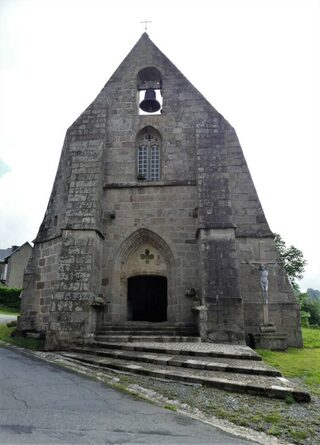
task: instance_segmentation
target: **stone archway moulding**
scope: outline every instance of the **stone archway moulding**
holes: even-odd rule
[[[167,261],[168,265],[172,268],[174,267],[174,258],[171,250],[167,243],[160,236],[148,229],[141,228],[143,229],[139,229],[128,237],[121,245],[118,251],[116,262],[118,265],[126,263],[131,253],[137,249],[140,245],[145,243],[149,243],[159,250]]]
[[[168,321],[175,321],[176,315],[175,269],[175,263],[172,251],[168,244],[158,235],[149,229],[141,228],[130,235],[122,243],[119,248],[115,259],[111,291],[112,299],[111,317],[113,321],[127,321],[127,306],[128,278],[137,275],[159,275],[167,277],[168,289]],[[154,249],[155,259],[152,264],[139,260],[141,256],[139,250],[141,246]],[[161,265],[156,265],[156,258],[161,256]]]

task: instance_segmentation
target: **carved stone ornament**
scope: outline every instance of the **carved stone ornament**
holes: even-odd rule
[[[151,263],[149,262],[154,259],[154,255],[150,253],[149,249],[145,249],[144,255],[143,253],[142,255],[141,253],[140,258],[145,261],[146,265],[147,264]]]

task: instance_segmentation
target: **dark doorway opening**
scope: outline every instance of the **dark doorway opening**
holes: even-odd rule
[[[166,277],[160,276],[141,275],[128,278],[128,320],[137,321],[161,322],[167,320],[167,281]]]

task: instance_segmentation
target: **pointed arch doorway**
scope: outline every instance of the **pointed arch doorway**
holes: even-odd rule
[[[160,236],[148,229],[142,228],[131,234],[120,246],[114,262],[113,274],[110,286],[110,302],[106,316],[112,322],[140,321],[155,322],[159,321],[175,322],[180,321],[176,298],[176,274],[175,261],[171,250],[167,243]]]
[[[165,276],[153,275],[138,275],[128,278],[128,320],[137,321],[162,322],[167,320],[167,279]]]

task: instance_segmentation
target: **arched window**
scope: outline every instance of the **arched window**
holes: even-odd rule
[[[139,180],[155,181],[160,180],[161,170],[161,136],[153,127],[147,127],[139,132],[137,139],[137,171]]]

